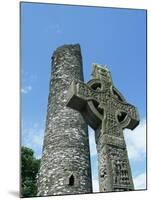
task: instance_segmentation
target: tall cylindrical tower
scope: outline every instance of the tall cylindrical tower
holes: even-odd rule
[[[43,147],[43,153],[38,178],[38,196],[65,194],[88,193],[92,192],[90,157],[88,135],[88,129],[86,124],[82,116],[79,112],[68,107],[66,107],[66,94],[72,80],[75,79],[83,80],[82,60],[80,47],[77,43],[76,45],[65,45],[58,48],[54,53],[52,57],[52,66],[51,73],[50,90],[48,102],[46,125]]]

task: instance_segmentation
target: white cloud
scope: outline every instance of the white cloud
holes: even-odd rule
[[[125,134],[124,134],[127,146],[129,159],[130,159],[137,161],[143,159],[141,158],[145,158],[146,154],[146,120],[144,119],[142,120],[141,120],[140,124],[137,128],[132,131],[127,129],[126,131],[125,129]]]
[[[95,139],[95,132],[93,131],[94,130],[89,127],[89,138],[90,152],[91,157],[92,156],[96,156],[97,154],[96,146]]]
[[[99,192],[99,183],[98,179],[93,179],[92,182],[93,188],[93,192]]]
[[[22,131],[22,145],[24,145],[25,146],[33,149],[35,153],[35,155],[37,158],[41,157],[42,150],[42,146],[43,142],[44,132],[43,128],[39,128],[38,124],[34,123],[36,124],[34,124],[29,128],[23,128]]]
[[[146,189],[146,173],[145,172],[138,175],[135,177],[134,177],[133,181],[134,180],[135,189],[137,190],[138,189]]]
[[[61,28],[59,24],[55,24],[53,25],[52,25],[49,27],[52,32],[56,34],[61,34],[62,32]]]
[[[32,88],[30,85],[28,86],[23,87],[25,88],[21,88],[21,93],[26,94],[32,90]]]

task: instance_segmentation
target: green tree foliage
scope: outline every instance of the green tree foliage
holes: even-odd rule
[[[34,156],[34,151],[32,149],[25,147],[21,147],[21,196],[24,197],[29,197],[36,196],[37,192],[36,177],[39,169],[40,163],[40,159],[36,159]]]

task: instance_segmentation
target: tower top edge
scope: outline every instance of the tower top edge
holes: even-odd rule
[[[66,50],[73,50],[74,52],[74,50],[78,51],[82,51],[81,50],[80,44],[76,43],[77,44],[66,44],[62,45],[57,48],[56,49],[53,54],[55,54],[61,51]]]

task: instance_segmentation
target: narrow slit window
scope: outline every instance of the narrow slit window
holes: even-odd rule
[[[73,186],[74,184],[74,180],[75,182],[74,177],[72,174],[69,179],[69,186]]]

